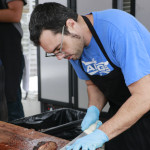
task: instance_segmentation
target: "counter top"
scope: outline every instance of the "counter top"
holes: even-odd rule
[[[67,144],[69,141],[56,137],[39,132],[32,129],[29,129],[18,126],[8,123],[1,121],[0,122],[0,150],[33,150],[34,146],[36,146],[39,142],[44,141],[51,141],[56,142],[57,146],[58,146],[58,150]]]

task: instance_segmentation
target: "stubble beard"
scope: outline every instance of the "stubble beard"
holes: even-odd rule
[[[79,41],[78,43],[79,47],[76,49],[75,47],[75,55],[74,53],[75,58],[72,59],[74,60],[80,59],[81,56],[83,51],[84,46],[83,45],[83,41],[80,35],[74,34],[75,33],[70,33],[71,37],[74,38]]]

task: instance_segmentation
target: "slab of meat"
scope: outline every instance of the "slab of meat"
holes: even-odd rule
[[[57,150],[57,144],[55,142],[49,141],[44,141],[46,142],[43,141],[41,142],[40,142],[37,144],[38,145],[34,147],[33,150]]]

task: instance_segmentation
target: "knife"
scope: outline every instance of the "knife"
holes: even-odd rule
[[[91,133],[96,129],[97,125],[97,123],[100,121],[98,120],[87,129],[83,131],[85,132],[83,132],[74,139],[71,141],[66,145],[62,148],[59,150],[66,150],[66,146],[70,146],[71,145],[78,139],[87,135]]]

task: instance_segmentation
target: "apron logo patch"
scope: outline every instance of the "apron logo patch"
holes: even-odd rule
[[[82,61],[83,65],[84,63],[84,68],[88,74],[93,75],[102,75],[100,76],[108,74],[112,71],[108,68],[109,62],[108,61],[96,63],[98,62],[93,58],[91,62],[88,62]]]

